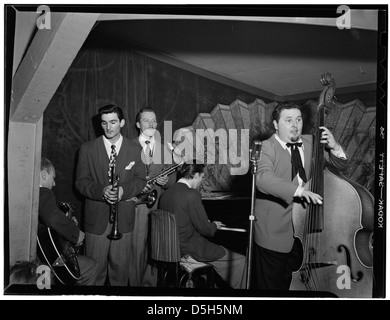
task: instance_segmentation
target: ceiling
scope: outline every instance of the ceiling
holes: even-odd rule
[[[333,24],[327,19],[271,18],[244,19],[194,18],[189,19],[177,17],[173,19],[167,18],[126,20],[118,15],[114,18],[102,17],[92,32],[105,34],[128,43],[141,52],[152,57],[235,87],[275,100],[299,99],[318,95],[323,88],[319,80],[322,73],[331,72],[335,79],[338,93],[375,90],[377,73],[377,13],[372,11],[362,11],[360,15],[361,26],[352,25],[351,29],[338,29],[333,18]]]

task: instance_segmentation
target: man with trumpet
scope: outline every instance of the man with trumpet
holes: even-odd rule
[[[135,216],[135,203],[131,201],[125,201],[138,195],[146,186],[144,167],[140,155],[142,149],[129,139],[121,135],[121,129],[125,124],[124,114],[119,106],[112,104],[103,106],[99,110],[100,123],[104,134],[92,141],[84,143],[80,148],[75,183],[77,189],[85,198],[84,226],[85,230],[85,246],[86,254],[96,260],[98,264],[98,273],[95,285],[104,286],[108,280],[109,286],[127,286],[129,277],[130,255],[129,249],[131,245]],[[114,226],[118,226],[116,232],[120,233],[119,237],[111,237]],[[113,178],[119,177],[119,185],[114,188]],[[110,218],[112,210],[115,205],[115,212],[114,221]]]
[[[165,164],[164,160],[168,157],[172,158],[171,151],[161,143],[157,129],[157,119],[156,114],[153,109],[148,107],[140,110],[136,117],[136,126],[139,131],[139,136],[133,140],[136,143],[142,147],[141,157],[144,165],[145,174],[148,184],[144,191],[142,199],[138,199],[135,214],[135,227],[132,234],[131,253],[131,258],[129,274],[130,285],[139,287],[144,286],[157,286],[157,271],[148,262],[148,240],[149,214],[152,210],[156,209],[159,198],[164,191],[176,182],[176,175],[175,170],[168,170],[173,165],[170,163]],[[148,198],[148,194],[152,194],[152,190],[154,195]]]

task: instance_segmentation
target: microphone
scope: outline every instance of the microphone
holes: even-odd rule
[[[256,140],[253,143],[252,147],[250,150],[250,160],[252,164],[252,172],[254,175],[257,171],[257,165],[261,158],[262,141]]]
[[[247,272],[246,287],[248,289],[250,288],[251,280],[252,261],[253,241],[253,223],[256,219],[254,214],[256,195],[256,178],[255,176],[257,172],[257,167],[261,157],[262,142],[258,140],[254,140],[252,146],[250,150],[250,160],[252,164],[251,172],[252,174],[252,185],[251,208],[251,213],[249,217],[250,224],[249,227],[249,236],[247,252],[247,264],[246,268]]]

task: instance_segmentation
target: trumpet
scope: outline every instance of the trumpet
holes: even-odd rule
[[[153,207],[158,197],[158,193],[156,189],[155,189],[148,191],[144,191],[139,194],[135,197],[130,200],[134,201],[136,204],[136,206],[142,204],[146,204],[149,209]],[[181,162],[166,169],[162,171],[158,174],[147,180],[147,184],[151,187],[157,182],[158,178],[174,173],[178,168],[182,166],[185,162],[183,159]]]

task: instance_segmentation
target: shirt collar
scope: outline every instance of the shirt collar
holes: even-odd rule
[[[150,137],[149,137],[145,135],[141,132],[139,136],[139,140],[142,147],[145,147],[146,146],[145,141],[148,140],[150,141],[151,149],[153,145],[154,145],[155,141],[155,140],[154,136]]]
[[[111,151],[111,147],[112,143],[103,135],[103,141],[107,152],[110,156]],[[123,141],[123,137],[120,133],[120,136],[118,140],[117,140],[115,144],[117,153],[118,154],[120,150]]]
[[[284,150],[288,149],[286,145],[286,142],[282,141],[279,136],[275,133],[275,137],[276,139],[281,145]],[[298,143],[302,143],[302,148],[304,148],[304,146],[301,138],[296,142]]]
[[[182,178],[181,178],[176,182],[186,184],[190,189],[191,187],[189,183],[186,179]]]

